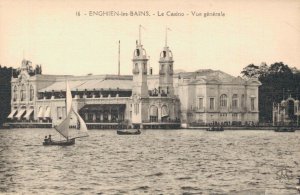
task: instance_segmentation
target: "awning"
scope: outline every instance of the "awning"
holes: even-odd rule
[[[19,120],[23,117],[22,116],[26,110],[27,109],[20,109],[15,117]]]
[[[168,106],[163,106],[162,109],[162,117],[165,117],[169,115],[169,111],[167,107]]]
[[[24,117],[25,118],[27,119],[25,120],[29,120],[30,116],[33,111],[33,109],[28,109],[27,111],[26,109],[26,113]]]
[[[158,116],[158,108],[155,106],[151,106],[150,109],[150,116]]]
[[[47,107],[45,112],[44,119],[49,118],[50,118],[51,111],[50,107]]]
[[[12,111],[7,118],[11,118],[11,120],[14,116],[17,110],[15,109],[13,110]]]
[[[44,114],[44,108],[42,107],[39,108],[38,116],[37,117],[39,118],[43,118]]]

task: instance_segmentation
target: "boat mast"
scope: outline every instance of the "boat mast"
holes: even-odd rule
[[[66,118],[68,114],[67,107],[67,90],[66,88],[65,102],[65,112],[66,112],[65,114]],[[68,85],[67,78],[65,82],[66,86]],[[68,136],[66,138],[68,141]]]

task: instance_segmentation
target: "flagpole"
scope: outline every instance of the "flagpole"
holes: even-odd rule
[[[139,25],[139,43],[141,46],[141,25]]]
[[[120,76],[120,41],[119,39],[118,52],[118,76]]]
[[[167,47],[167,30],[168,30],[166,26],[165,39],[165,47]]]

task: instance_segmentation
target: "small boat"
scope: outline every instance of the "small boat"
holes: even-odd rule
[[[45,137],[43,144],[45,146],[55,145],[62,146],[67,146],[74,145],[75,143],[75,139],[77,138],[84,137],[88,137],[87,130],[88,132],[87,127],[84,121],[74,108],[72,106],[72,97],[70,88],[67,81],[66,86],[66,118],[58,125],[53,128],[61,135],[66,139],[64,140],[56,141],[51,139],[51,135],[49,135],[49,138]],[[71,116],[72,111],[74,113],[79,123],[79,128],[80,132],[84,132],[84,134],[80,136],[76,137],[70,137],[69,134],[69,128]]]
[[[44,146],[52,145],[67,146],[74,145],[75,143],[75,138],[73,138],[69,139],[60,141],[49,140],[45,140],[43,143]]]
[[[278,132],[295,132],[295,129],[292,127],[278,127],[273,131]]]
[[[140,129],[124,129],[126,130],[122,129],[118,129],[120,130],[117,130],[117,134],[120,135],[137,135],[141,134],[141,133]]]
[[[212,126],[214,127],[211,127],[205,130],[208,131],[224,131],[224,128],[221,126],[216,126],[218,127]]]

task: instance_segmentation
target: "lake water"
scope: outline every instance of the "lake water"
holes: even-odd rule
[[[61,139],[53,129],[11,129],[9,130],[0,130],[0,193],[49,194],[195,194],[298,194],[295,188],[300,171],[300,131],[293,133],[276,133],[272,131],[237,131],[209,132],[201,130],[144,130],[140,136],[117,135],[115,131],[109,130],[89,130],[89,137],[77,139],[75,145],[66,147],[52,146],[42,146],[42,141],[45,135],[52,134],[54,139]]]

